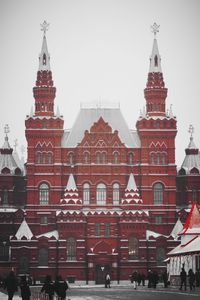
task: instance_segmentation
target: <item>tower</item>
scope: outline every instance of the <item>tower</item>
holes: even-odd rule
[[[155,22],[152,28],[154,36],[152,52],[150,58],[150,65],[146,87],[144,90],[144,94],[146,102],[146,108],[139,118],[136,124],[141,143],[140,176],[141,176],[140,185],[141,194],[144,204],[149,208],[151,208],[151,223],[155,225],[155,230],[159,230],[160,224],[162,224],[162,228],[167,231],[167,224],[174,223],[175,211],[176,198],[175,200],[176,183],[175,147],[176,127],[176,117],[173,115],[171,106],[169,111],[166,111],[166,105],[167,89],[164,82],[161,66],[161,58],[159,53],[156,35],[159,30],[159,27]]]
[[[36,207],[40,205],[44,206],[51,204],[51,205],[60,199],[61,195],[61,140],[63,133],[63,119],[58,110],[55,115],[54,108],[54,104],[56,93],[56,89],[53,83],[50,65],[50,57],[47,45],[46,32],[48,29],[49,24],[45,21],[41,25],[41,29],[43,32],[42,48],[39,57],[39,67],[35,86],[33,89],[33,94],[35,101],[35,108],[26,119],[25,123],[26,129],[26,133],[25,131],[28,147],[27,170],[27,208],[33,205]]]

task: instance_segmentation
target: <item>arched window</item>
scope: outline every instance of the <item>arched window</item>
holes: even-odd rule
[[[72,261],[72,260],[76,260],[76,242],[75,238],[71,237],[67,239],[67,260]]]
[[[153,187],[154,199],[154,204],[163,204],[163,191],[164,193],[163,185],[160,183],[156,183],[156,185],[155,183]]]
[[[96,154],[96,163],[99,164],[101,163],[101,156],[99,152]]]
[[[129,155],[129,163],[130,165],[133,164],[133,154],[131,152]]]
[[[102,153],[102,162],[101,160],[102,164],[104,164],[106,163],[106,154],[104,153]]]
[[[46,183],[42,183],[39,187],[39,203],[42,205],[47,205],[49,202],[49,187]]]
[[[46,153],[44,152],[42,152],[41,156],[42,160],[41,163],[44,164],[46,163]]]
[[[129,259],[138,259],[138,248],[139,248],[138,246],[139,242],[138,244],[138,239],[136,237],[132,236],[131,238],[130,236],[129,243]]]
[[[119,156],[117,152],[114,152],[114,164],[118,164],[119,162],[118,156],[119,158]]]
[[[86,152],[84,154],[84,163],[87,164],[89,163],[89,154],[90,153]]]
[[[90,202],[90,185],[87,183],[86,182],[83,186],[83,204],[89,204]]]
[[[8,205],[9,204],[8,197],[8,190],[6,189],[3,190],[2,201],[2,205]]]
[[[164,248],[160,247],[156,249],[156,259],[157,265],[165,265],[165,262],[164,261],[166,257],[165,250]]]
[[[97,203],[98,205],[102,205],[106,204],[106,188],[105,184],[101,183],[97,185],[96,196]]]
[[[39,266],[48,266],[48,250],[45,248],[41,248],[40,250],[39,248],[39,253],[38,262]]]
[[[120,200],[119,185],[118,183],[114,183],[113,186],[113,205],[119,205]]]
[[[69,156],[69,164],[72,165],[73,165],[73,153],[70,153]]]

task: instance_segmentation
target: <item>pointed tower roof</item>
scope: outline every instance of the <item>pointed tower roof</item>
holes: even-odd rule
[[[157,72],[162,73],[161,64],[161,59],[158,48],[157,40],[155,37],[153,43],[152,53],[150,57],[150,63],[149,72],[152,73]]]
[[[183,162],[181,166],[181,171],[183,168],[188,176],[188,174],[192,174],[194,173],[193,170],[196,169],[200,174],[200,155],[199,150],[196,146],[194,142],[193,136],[194,128],[191,124],[189,127],[190,139],[190,141],[187,148],[185,150],[186,155]]]
[[[65,191],[77,191],[77,189],[73,174],[70,174],[69,177],[67,185]]]
[[[191,235],[200,234],[200,212],[196,202],[194,202],[192,206],[189,214],[187,218],[183,228],[179,235]]]
[[[81,201],[79,197],[78,189],[77,189],[73,174],[70,174],[69,177],[66,188],[65,187],[64,198],[59,201],[63,204],[81,204]]]
[[[122,200],[122,204],[128,204],[132,203],[133,204],[137,203],[142,203],[142,199],[140,198],[138,190],[136,184],[135,179],[133,174],[131,173],[129,176],[129,178],[126,189],[125,190],[124,198]]]
[[[42,25],[41,23],[41,30],[44,32],[42,46],[41,52],[39,56],[39,71],[50,71],[50,57],[47,46],[46,33],[47,29],[48,30],[49,25],[45,20]]]
[[[20,240],[24,237],[28,239],[29,240],[33,237],[32,230],[31,232],[30,228],[25,219],[24,219],[15,235],[18,240]]]

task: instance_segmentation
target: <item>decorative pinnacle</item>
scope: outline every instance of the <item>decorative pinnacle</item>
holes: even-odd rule
[[[160,25],[157,25],[154,21],[154,23],[151,27],[152,31],[154,34],[154,38],[156,38],[156,35],[158,31],[159,33],[159,29]]]
[[[9,126],[7,123],[4,128],[4,132],[6,135],[7,138],[7,135],[10,131]]]
[[[194,132],[194,128],[192,124],[191,125],[190,123],[188,132],[190,133],[190,137],[192,138]]]
[[[40,23],[41,29],[42,32],[43,30],[44,36],[46,35],[46,31],[47,31],[50,24],[45,21],[41,24]]]

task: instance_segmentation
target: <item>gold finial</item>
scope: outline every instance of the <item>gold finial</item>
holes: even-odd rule
[[[45,21],[41,24],[40,23],[41,28],[42,29],[40,30],[44,32],[44,37],[46,35],[46,31],[47,31],[50,24]]]
[[[6,135],[7,138],[7,135],[10,131],[9,126],[7,123],[4,127],[4,132]]]
[[[154,23],[151,27],[153,34],[154,32],[154,36],[155,38],[158,31],[159,33],[159,29],[160,25],[157,25],[154,21]]]
[[[190,133],[190,137],[192,138],[194,132],[194,128],[192,124],[191,125],[190,123],[188,132]]]

